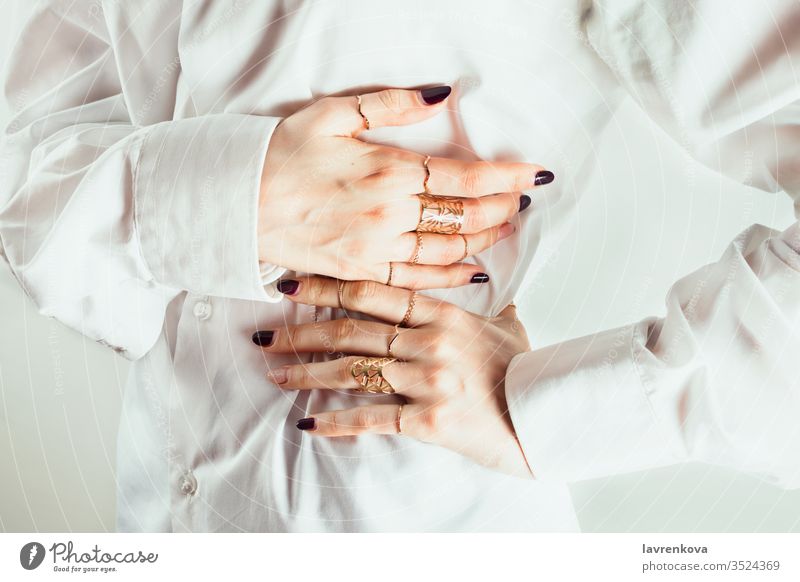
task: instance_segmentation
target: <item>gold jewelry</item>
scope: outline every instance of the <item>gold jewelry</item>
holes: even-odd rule
[[[430,178],[431,173],[428,165],[431,158],[432,157],[427,155],[423,163],[424,168],[426,174],[423,183],[423,190],[426,194],[430,194],[428,187],[428,182]]]
[[[455,197],[433,196],[425,194],[419,194],[421,209],[421,217],[416,230],[420,232],[431,232],[439,234],[458,234],[463,225],[464,217],[463,200]]]
[[[344,310],[343,301],[343,290],[345,282],[345,280],[340,280],[338,284],[337,291],[338,298],[339,304],[339,308]]]
[[[415,306],[416,298],[416,292],[412,292],[408,306],[404,316],[402,320],[398,325],[401,327],[406,327],[409,322],[413,312]]]
[[[396,391],[387,380],[383,376],[383,367],[397,360],[394,358],[387,358],[365,357],[354,361],[350,369],[352,376],[357,379],[361,387],[354,390],[357,392],[392,394]]]
[[[387,280],[386,284],[387,286],[391,286],[392,279],[393,275],[393,266],[392,262],[389,262],[389,271]]]
[[[368,119],[362,111],[362,99],[361,95],[357,95],[357,106],[359,115],[361,116],[364,122],[364,126],[366,130],[370,130],[370,123]]]
[[[464,244],[464,251],[462,257],[458,261],[462,261],[468,256],[469,252],[468,241],[465,235],[459,233],[459,235],[462,239]]]
[[[398,409],[396,420],[397,433],[400,434],[402,433],[401,424],[401,417],[404,404],[400,403],[402,404],[399,404]]]
[[[417,231],[416,234],[416,244],[414,254],[411,260],[410,264],[415,265],[419,263],[423,246],[423,240],[421,232]]]
[[[395,333],[394,335],[389,342],[387,348],[387,357],[393,358],[395,357],[392,353],[392,345],[399,335],[399,332],[397,324],[395,327]]]

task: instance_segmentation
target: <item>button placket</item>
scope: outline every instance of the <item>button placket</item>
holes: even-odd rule
[[[211,316],[213,311],[211,302],[209,296],[204,296],[194,304],[193,309],[193,313],[195,317],[199,320],[203,321],[208,320]]]
[[[182,474],[179,485],[180,492],[185,496],[190,497],[196,494],[198,486],[198,483],[196,478],[191,470],[187,470]]]

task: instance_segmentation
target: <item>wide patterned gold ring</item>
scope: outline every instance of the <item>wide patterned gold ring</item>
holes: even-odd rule
[[[428,232],[440,234],[459,234],[464,222],[464,215],[463,200],[455,197],[433,196],[426,194],[419,194],[420,207],[420,218],[416,231],[421,232]]]
[[[387,365],[396,361],[396,358],[364,357],[353,362],[350,369],[352,375],[359,383],[361,387],[355,389],[356,392],[391,394],[395,393],[394,389],[388,381],[383,377],[383,368]]]

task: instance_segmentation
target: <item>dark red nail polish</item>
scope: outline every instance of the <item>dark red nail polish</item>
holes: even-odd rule
[[[316,427],[316,422],[315,418],[303,418],[298,421],[296,425],[299,430],[314,430]]]
[[[476,273],[471,279],[471,283],[485,283],[489,281],[490,279],[488,274],[482,273]]]
[[[530,205],[532,201],[531,197],[527,195],[521,195],[520,198],[519,208],[519,212],[521,212],[530,206]]]
[[[435,87],[427,88],[420,91],[422,99],[429,105],[437,104],[447,98],[450,94],[452,89],[448,86],[439,86]]]
[[[255,344],[263,347],[267,347],[271,345],[273,341],[274,335],[274,331],[257,331],[252,335],[252,340]]]
[[[534,180],[534,184],[538,186],[541,185],[545,185],[550,183],[554,181],[554,174],[549,171],[539,171],[535,176]]]
[[[283,294],[288,295],[292,295],[296,294],[299,288],[300,282],[296,280],[286,279],[288,280],[282,280],[277,283],[277,289]]]

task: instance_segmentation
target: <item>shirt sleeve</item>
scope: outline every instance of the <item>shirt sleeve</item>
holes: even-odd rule
[[[793,0],[740,2],[703,1],[685,5],[666,1],[608,0],[589,3],[582,20],[585,37],[648,114],[699,161],[732,178],[767,191],[784,191],[795,199],[795,223],[782,232],[754,224],[733,241],[719,262],[706,266],[675,283],[667,296],[667,315],[516,356],[505,380],[510,413],[524,452],[537,479],[575,481],[689,461],[721,465],[757,475],[783,488],[800,488],[800,367],[795,359],[800,350],[800,224],[796,222],[800,201],[800,29],[800,4]]]
[[[282,275],[283,268],[259,262],[257,226],[260,179],[266,150],[279,118],[233,113],[224,113],[146,124],[135,123],[128,94],[162,89],[163,79],[152,79],[149,87],[136,87],[136,75],[121,82],[111,38],[101,16],[79,7],[58,9],[63,3],[54,2],[37,9],[21,35],[9,65],[4,93],[15,114],[3,137],[1,158],[5,164],[0,183],[0,250],[18,281],[43,315],[50,316],[133,359],[143,356],[160,334],[168,303],[183,291],[259,301],[275,301],[264,285]],[[153,42],[154,51],[165,45]]]

